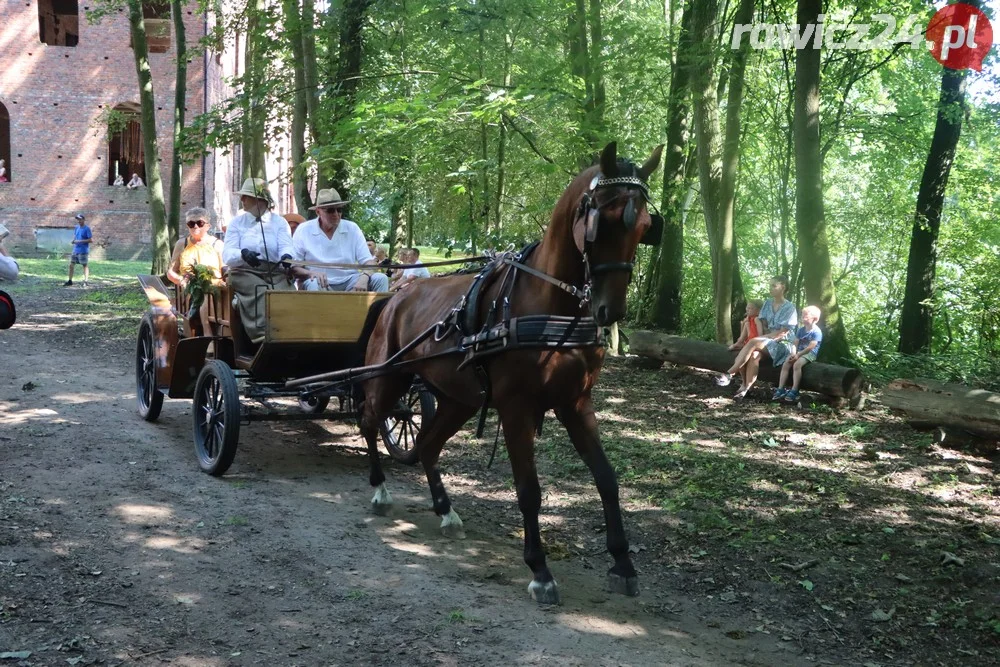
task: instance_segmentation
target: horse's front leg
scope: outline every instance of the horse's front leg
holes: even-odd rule
[[[571,405],[556,410],[557,416],[566,428],[573,444],[592,473],[602,501],[605,519],[608,549],[616,564],[608,571],[608,581],[611,591],[631,596],[638,595],[639,591],[637,573],[630,557],[628,541],[625,534],[619,499],[619,490],[615,472],[607,459],[600,442],[596,418],[589,391]]]
[[[559,604],[560,598],[557,584],[547,565],[540,535],[539,514],[541,503],[541,494],[535,461],[534,443],[537,424],[530,417],[535,411],[526,406],[505,406],[499,409],[506,445],[511,464],[519,506],[523,518],[524,534],[524,560],[533,573],[533,579],[528,588],[531,597],[541,604]]]
[[[428,424],[424,424],[418,434],[416,446],[419,452],[419,458],[426,475],[432,497],[435,513],[443,519],[440,528],[444,536],[462,540],[465,536],[462,520],[453,508],[443,483],[438,465],[439,457],[443,446],[475,412],[476,409],[442,396],[439,400],[436,412]]]

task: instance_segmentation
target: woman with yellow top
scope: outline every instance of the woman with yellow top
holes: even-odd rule
[[[186,288],[194,273],[194,266],[199,264],[209,268],[215,279],[214,284],[222,285],[222,261],[221,257],[222,243],[209,232],[209,214],[204,208],[196,207],[186,211],[185,218],[189,232],[187,237],[180,239],[174,247],[167,275],[168,279],[182,289]],[[203,335],[212,335],[208,317],[208,300],[202,302],[199,311]]]

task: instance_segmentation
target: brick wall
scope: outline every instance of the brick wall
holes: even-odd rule
[[[87,0],[80,0],[79,42],[76,47],[50,46],[40,42],[36,0],[0,1],[0,53],[4,54],[0,75],[0,100],[10,115],[10,182],[0,184],[0,220],[13,234],[6,242],[18,257],[35,254],[34,229],[45,226],[73,227],[72,214],[83,212],[95,235],[95,257],[140,258],[149,257],[150,219],[146,188],[134,191],[107,185],[108,151],[106,132],[97,122],[105,108],[128,102],[139,103],[137,79],[130,43],[127,15],[123,12],[106,17],[99,25],[90,24],[83,15],[89,7]],[[175,70],[173,43],[168,53],[150,54],[157,108],[156,117],[161,172],[165,198],[169,191]],[[183,167],[182,208],[205,205],[206,199],[203,160]],[[202,112],[205,98],[204,56],[197,55],[188,66],[187,118]],[[204,34],[204,18],[194,11],[196,5],[191,2],[185,16],[188,44],[195,44]]]

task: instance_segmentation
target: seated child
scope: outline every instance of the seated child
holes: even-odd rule
[[[771,400],[779,400],[783,399],[788,402],[794,402],[798,401],[800,394],[799,388],[803,367],[808,363],[816,360],[823,337],[822,331],[817,325],[821,314],[819,308],[815,306],[807,306],[802,311],[801,319],[803,324],[797,331],[794,343],[795,352],[786,359],[781,368],[778,388],[774,392]],[[784,389],[790,369],[792,373],[793,379],[791,389]]]
[[[739,339],[733,344],[729,346],[729,350],[739,350],[750,340],[759,336],[765,329],[763,324],[759,317],[760,312],[763,305],[763,301],[754,299],[747,303],[745,312],[746,316],[741,323],[741,331]]]
[[[399,254],[404,264],[419,265],[414,268],[408,269],[404,269],[398,277],[394,278],[393,283],[390,287],[391,292],[405,288],[418,278],[430,278],[430,271],[419,262],[419,250],[415,248],[406,248]]]

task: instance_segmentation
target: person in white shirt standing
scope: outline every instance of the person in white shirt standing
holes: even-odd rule
[[[292,258],[294,251],[288,223],[284,218],[270,211],[270,199],[264,179],[248,178],[237,193],[241,196],[242,212],[235,216],[227,225],[222,257],[223,262],[229,269],[228,284],[236,299],[243,327],[252,342],[263,342],[266,326],[263,301],[264,289],[295,290],[288,276],[288,268],[282,262]]]
[[[301,224],[296,230],[293,242],[295,259],[301,262],[315,262],[321,264],[343,264],[372,265],[372,271],[344,268],[296,268],[296,276],[304,280],[305,290],[366,291],[384,292],[388,290],[388,277],[377,271],[375,259],[369,249],[364,235],[358,225],[351,221],[342,218],[343,208],[351,200],[342,200],[336,189],[324,189],[319,191],[316,205],[311,209],[317,212],[318,217]]]

